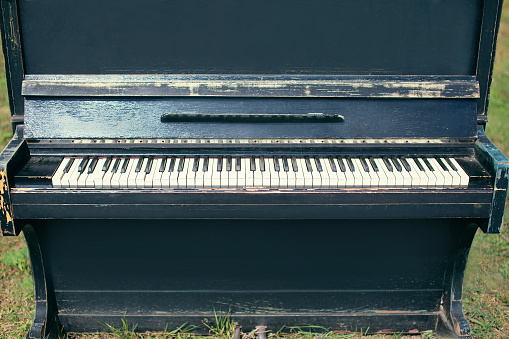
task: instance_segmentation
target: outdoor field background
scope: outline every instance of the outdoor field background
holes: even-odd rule
[[[465,277],[463,302],[466,315],[472,328],[474,338],[509,338],[509,217],[506,216],[502,235],[485,235],[479,231],[472,246]],[[33,318],[34,310],[32,281],[27,249],[23,237],[0,237],[0,338],[24,338]],[[509,154],[509,3],[505,2],[498,42],[497,54],[488,115],[489,119],[487,133],[490,138],[505,154]],[[1,56],[0,75],[0,148],[4,147],[12,135],[4,69],[3,64],[3,56]],[[319,336],[308,335],[302,330],[295,329],[292,338],[314,337],[343,338],[435,338],[434,334],[424,334],[416,336],[370,336],[330,333],[326,333]],[[129,330],[117,329],[113,335],[83,335],[69,336],[75,338],[170,338],[172,334],[135,334]],[[227,338],[228,334],[215,336]],[[215,332],[221,332],[218,327]]]

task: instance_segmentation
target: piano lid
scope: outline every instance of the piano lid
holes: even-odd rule
[[[2,39],[6,53],[6,63],[14,120],[21,120],[25,111],[24,97],[53,100],[62,97],[133,97],[202,96],[275,97],[438,98],[476,101],[478,114],[485,114],[501,5],[499,0],[460,0],[438,1],[321,0],[231,1],[186,0],[141,2],[132,0],[112,1],[93,0],[83,2],[63,0],[1,0],[3,19]],[[435,90],[448,85],[448,90]]]

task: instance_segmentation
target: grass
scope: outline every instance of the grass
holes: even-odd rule
[[[509,242],[499,235],[488,235],[478,232],[472,246],[465,276],[464,291],[464,309],[471,326],[473,335],[475,339],[509,338]],[[0,237],[0,339],[24,338],[29,328],[34,312],[32,282],[26,248],[22,237]],[[490,99],[489,116],[490,121],[487,128],[487,134],[505,154],[509,153],[509,2],[505,2],[499,38],[494,77]],[[314,333],[316,329],[305,327],[283,328],[277,333],[268,333],[268,338],[279,338],[285,333],[284,338],[290,339],[305,338],[329,338],[333,339],[352,338],[430,339],[437,337],[429,332],[417,336],[399,335],[388,336],[384,335],[370,336],[360,333],[331,332],[325,329],[318,334]],[[66,338],[94,339],[103,338],[199,338],[187,333],[190,328],[186,323],[176,329],[170,329],[162,333],[136,333],[124,323],[123,328],[117,329],[105,324],[105,329],[111,329],[111,334],[69,334]],[[4,68],[0,66],[0,148],[12,137]],[[217,313],[215,319],[205,324],[214,338],[229,338],[235,325],[227,315]],[[505,217],[502,234],[509,239],[509,217]],[[254,331],[241,334],[243,339],[255,339]]]

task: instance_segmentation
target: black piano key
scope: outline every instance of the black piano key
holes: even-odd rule
[[[346,168],[345,163],[344,163],[342,158],[338,156],[336,159],[341,172],[346,172]]]
[[[223,157],[218,157],[217,160],[217,166],[216,170],[219,172],[221,172],[223,168]]]
[[[148,157],[147,162],[145,169],[145,173],[148,174],[151,172],[153,161],[153,157]]]
[[[370,157],[368,158],[371,165],[371,166],[375,172],[379,172],[379,169],[376,163],[373,158],[374,157]]]
[[[161,161],[160,168],[159,167],[159,172],[164,172],[165,168],[166,168],[167,158],[168,157],[164,156]]]
[[[96,156],[94,157],[93,157],[89,165],[88,170],[88,174],[93,173],[96,167],[98,161],[98,157]]]
[[[226,171],[231,171],[233,166],[232,163],[233,163],[232,158],[231,156],[227,156],[226,161]]]
[[[78,171],[79,173],[83,173],[85,170],[88,163],[89,159],[90,158],[87,157],[83,158],[78,167]]]
[[[351,172],[355,172],[355,167],[350,157],[346,157],[346,161],[349,168]]]
[[[312,166],[310,160],[310,158],[309,157],[305,157],[304,160],[305,160],[306,168],[308,172],[312,172],[313,171]]]
[[[283,168],[285,172],[289,172],[289,165],[288,160],[286,156],[283,156],[282,159]]]
[[[251,156],[250,161],[250,170],[252,171],[256,171],[256,167],[255,158],[254,156]]]
[[[209,161],[209,157],[207,156],[204,157],[203,165],[202,170],[203,168],[203,172],[207,172],[208,171]]]
[[[74,158],[70,158],[63,171],[63,173],[67,173],[71,170],[70,169],[74,162]]]
[[[103,166],[102,170],[103,172],[107,172],[109,168],[111,165],[112,161],[112,157],[110,156],[109,158],[108,156]],[[65,173],[65,170],[64,171]]]
[[[182,172],[184,168],[185,162],[185,157],[180,157],[179,164],[178,162],[177,170],[178,172]]]
[[[274,157],[274,169],[277,173],[278,171],[279,173],[280,169],[279,157]]]
[[[364,171],[367,172],[369,172],[369,168],[368,164],[364,158],[360,158],[360,162],[362,166]]]
[[[394,165],[396,169],[398,172],[402,172],[402,168],[403,169],[400,163],[397,158],[391,157],[390,159]]]
[[[383,157],[383,161],[387,168],[390,172],[393,172],[393,167],[392,165],[387,157]]]
[[[323,169],[320,158],[318,157],[314,157],[316,167],[318,171],[318,172],[322,172],[323,170]]]
[[[333,172],[337,172],[337,168],[333,158],[334,157],[330,156],[328,158],[330,165],[331,169]]]
[[[421,163],[419,159],[417,158],[413,158],[413,159],[417,166],[420,171],[425,171],[424,168]]]
[[[432,166],[427,159],[428,158],[423,158],[422,157],[423,161],[430,171],[434,171],[435,170]]]
[[[111,173],[115,174],[115,172],[116,174],[120,165],[121,159],[119,158],[117,158],[114,163],[112,168]]]
[[[199,167],[199,162],[200,158],[199,156],[195,156],[193,163],[192,171],[195,172],[197,172]]]
[[[137,173],[141,171],[143,163],[144,163],[144,157],[140,157],[138,160],[138,161],[135,168],[135,172]]]
[[[127,170],[129,163],[130,159],[129,158],[125,158],[123,164],[122,163],[121,173],[125,173]]]
[[[236,157],[235,166],[235,170],[237,171],[241,171],[241,157]]]
[[[449,158],[445,158],[446,161],[453,171],[458,171],[458,169],[456,167]]]
[[[261,156],[260,155],[259,160],[260,171],[263,172],[265,171],[265,163],[264,158],[265,157]]]
[[[176,157],[174,156],[172,156],[170,160],[169,169],[168,167],[168,172],[174,172],[175,168],[176,161]]]
[[[291,157],[292,168],[294,172],[298,172],[298,166],[297,161],[295,156]]]
[[[435,158],[435,159],[443,170],[446,171],[448,171],[448,169],[446,165],[442,162],[441,158],[437,158],[439,157]]]
[[[408,162],[405,157],[400,157],[401,164],[402,164],[406,171],[410,172],[411,171],[411,167],[409,163]]]

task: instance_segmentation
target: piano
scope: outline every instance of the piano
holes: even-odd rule
[[[204,334],[216,314],[242,326],[243,330],[275,331],[293,326],[376,333],[417,333],[431,330],[451,338],[471,338],[470,327],[462,309],[462,283],[469,250],[477,228],[487,233],[500,233],[507,193],[508,160],[484,134],[501,0],[452,1],[286,1],[133,1],[1,0],[2,35],[14,136],[0,156],[1,200],[0,222],[3,236],[25,236],[29,250],[35,286],[35,317],[26,338],[53,338],[60,333],[108,331],[108,327],[136,326],[137,331],[164,331],[193,325],[193,331]]]

